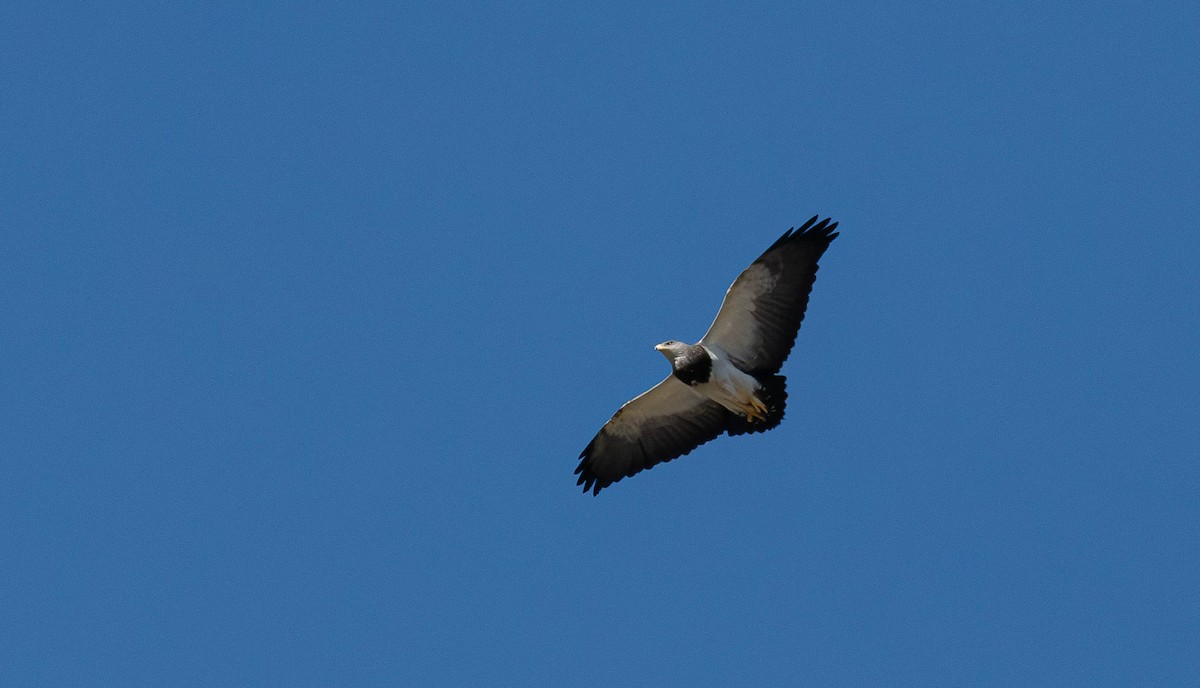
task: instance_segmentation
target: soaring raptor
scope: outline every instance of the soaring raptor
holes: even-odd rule
[[[696,345],[669,340],[654,347],[670,361],[673,371],[662,382],[623,405],[580,454],[577,485],[594,494],[623,478],[689,453],[696,447],[725,433],[733,436],[769,430],[781,423],[787,398],[785,377],[777,374],[789,354],[803,320],[820,258],[837,235],[837,223],[813,218],[798,229],[789,229],[733,282],[709,330]]]

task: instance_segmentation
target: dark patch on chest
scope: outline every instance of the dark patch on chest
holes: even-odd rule
[[[713,362],[707,351],[698,345],[690,348],[685,355],[673,362],[673,375],[678,379],[688,385],[693,386],[708,382],[711,375]]]

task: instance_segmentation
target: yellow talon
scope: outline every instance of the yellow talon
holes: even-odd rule
[[[766,419],[768,410],[766,406],[758,399],[752,397],[746,412],[747,421],[754,422]]]

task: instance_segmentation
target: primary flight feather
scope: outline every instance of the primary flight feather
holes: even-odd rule
[[[836,236],[837,223],[814,217],[798,229],[789,229],[733,281],[709,330],[698,343],[690,345],[670,339],[654,347],[671,362],[672,373],[659,384],[623,405],[580,454],[577,484],[593,494],[621,479],[678,457],[723,434],[736,435],[765,431],[777,426],[782,419],[787,398],[785,377],[777,374],[791,350],[804,316],[820,258]]]

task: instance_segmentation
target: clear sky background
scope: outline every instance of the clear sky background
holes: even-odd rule
[[[474,3],[77,3],[9,2],[0,29],[0,684],[61,686],[310,685],[731,686],[735,685],[1102,686],[1200,685],[1200,10],[1195,2],[646,4]],[[574,486],[576,456],[615,409],[668,372],[654,343],[701,336],[733,277],[786,229],[818,213],[840,221],[791,360],[788,419],[768,435],[721,439],[593,497]]]

